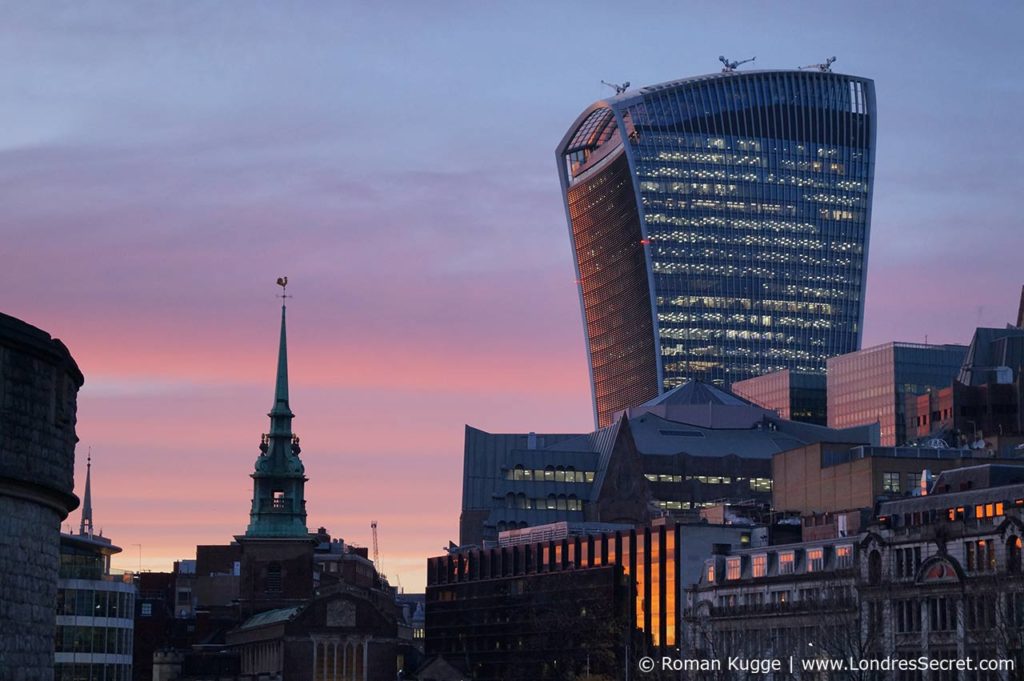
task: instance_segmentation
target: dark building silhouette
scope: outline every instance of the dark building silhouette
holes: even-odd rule
[[[876,119],[873,81],[825,71],[727,71],[623,91],[588,107],[571,126],[556,151],[579,289],[598,427],[609,426],[616,412],[641,404],[689,379],[722,385],[784,369],[823,374],[827,358],[859,349],[863,317],[874,166]]]
[[[65,345],[40,329],[0,312],[0,577],[0,677],[8,674],[27,679],[50,679],[53,673],[55,617],[60,559],[60,524],[79,503],[73,492],[77,392],[85,379]]]
[[[439,657],[466,670],[476,681],[505,679],[527,681],[586,678],[587,673],[618,678],[628,659],[634,662],[642,655],[674,652],[681,641],[682,588],[698,581],[704,557],[716,551],[764,542],[768,532],[763,528],[699,524],[679,524],[662,519],[653,525],[539,540],[558,526],[533,528],[534,539],[509,531],[495,548],[452,550],[448,555],[428,559],[426,625],[426,651],[428,658]]]

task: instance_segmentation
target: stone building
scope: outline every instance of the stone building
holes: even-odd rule
[[[711,658],[729,655],[808,659],[902,660],[907,662],[926,656],[938,666],[927,675],[918,669],[886,670],[856,678],[953,680],[959,678],[1006,681],[1019,678],[1024,665],[1024,572],[1022,568],[1022,541],[1024,537],[1024,467],[984,464],[941,472],[927,494],[882,502],[874,523],[855,536],[736,551],[707,560],[701,582],[689,592],[685,619],[689,626],[688,654]],[[949,666],[967,658],[995,661],[993,669],[974,669],[962,677]],[[797,678],[820,678],[810,672]]]
[[[0,677],[20,680],[51,679],[54,665],[54,637],[61,521],[78,505],[73,488],[77,394],[85,379],[65,345],[41,330],[8,315],[0,314]]]

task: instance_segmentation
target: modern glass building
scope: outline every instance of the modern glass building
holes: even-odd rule
[[[781,418],[820,425],[827,425],[827,417],[826,376],[820,373],[804,373],[787,370],[783,370],[733,383],[729,388],[733,393],[762,407],[775,410]]]
[[[827,411],[829,428],[841,428],[865,425],[876,422],[880,424],[880,445],[895,446],[906,443],[905,405],[906,397],[949,386],[960,371],[968,347],[960,345],[932,345],[891,342],[830,359],[827,364]]]
[[[572,125],[556,150],[579,287],[598,427],[608,425],[616,411],[642,403],[690,378],[721,385],[784,369],[822,373],[828,358],[860,348],[874,162],[875,104],[873,81],[824,71],[730,71],[631,90],[590,105]]]
[[[57,605],[54,678],[58,681],[130,681],[132,675],[135,586],[128,576],[112,575],[110,571],[110,556],[122,550],[103,537],[86,534],[62,534],[60,538],[60,564]]]

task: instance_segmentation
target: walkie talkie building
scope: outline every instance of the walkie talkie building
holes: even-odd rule
[[[619,410],[642,403],[690,378],[721,385],[782,369],[823,373],[827,358],[860,348],[874,163],[875,107],[873,81],[825,71],[729,71],[627,91],[593,104],[580,115],[558,146],[557,157],[575,263],[589,358],[596,422],[603,428]]]

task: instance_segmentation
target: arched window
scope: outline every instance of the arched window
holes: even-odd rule
[[[544,481],[554,481],[555,477],[555,471],[553,467],[549,465],[545,467],[544,472]]]
[[[566,481],[574,483],[582,480],[581,478],[577,478],[577,474],[573,466],[566,466]]]
[[[506,493],[506,508],[510,509],[514,508],[516,496],[513,492]]]
[[[547,498],[547,510],[555,510],[557,506],[557,499],[554,494],[550,494]]]
[[[518,493],[516,496],[516,508],[525,510],[529,508],[528,500],[524,493]]]
[[[517,464],[513,470],[513,480],[524,480],[524,468],[522,464]]]
[[[1022,539],[1017,536],[1011,536],[1007,541],[1006,549],[1007,563],[1007,571],[1011,573],[1021,573]]]
[[[557,466],[555,473],[555,482],[566,482],[566,476],[564,468],[561,466]]]
[[[881,555],[878,550],[874,550],[869,554],[868,565],[868,580],[870,585],[876,586],[881,583],[882,573],[882,564]]]
[[[557,510],[567,510],[567,500],[565,495],[558,495],[557,500]]]

